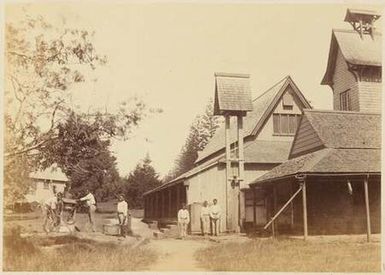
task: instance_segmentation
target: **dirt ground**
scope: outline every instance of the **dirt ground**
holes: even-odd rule
[[[243,235],[223,235],[216,237],[204,237],[197,235],[190,235],[185,239],[167,238],[158,240],[154,239],[144,246],[154,251],[159,255],[158,260],[148,267],[148,271],[208,271],[200,265],[197,259],[197,254],[199,250],[212,247],[211,246],[221,243],[226,243],[230,242],[241,243],[250,239]]]
[[[87,239],[103,243],[113,243],[122,245],[137,246],[142,246],[153,251],[158,255],[157,260],[145,269],[147,271],[204,271],[199,265],[196,259],[195,254],[199,249],[206,248],[220,241],[225,241],[230,238],[223,236],[216,239],[204,238],[197,236],[189,236],[183,240],[173,238],[159,239],[154,238],[152,230],[138,218],[133,217],[131,220],[131,227],[134,236],[125,238],[114,236],[107,236],[102,233],[104,223],[108,223],[116,219],[115,214],[96,214],[96,232],[91,232],[88,220],[88,216],[85,214],[78,213],[76,217],[76,224],[80,231],[75,233],[75,236],[82,239]],[[42,227],[42,218],[40,212],[38,211],[33,213],[29,213],[25,215],[13,215],[5,219],[6,225],[19,225],[23,228],[22,233],[23,236],[37,236],[42,237],[47,236]],[[49,233],[48,236],[52,237],[64,235],[59,233]]]
[[[147,264],[140,270],[147,271],[208,271],[202,265],[202,258],[199,253],[221,247],[228,247],[230,252],[222,251],[218,254],[229,254],[230,259],[226,260],[237,262],[237,257],[230,256],[233,251],[235,246],[239,246],[240,251],[244,251],[244,246],[253,241],[244,235],[223,235],[214,238],[208,237],[204,238],[200,236],[189,236],[184,240],[172,238],[156,239],[153,236],[153,231],[139,218],[132,217],[131,226],[134,235],[126,238],[114,236],[107,236],[102,233],[104,223],[108,223],[116,219],[115,214],[106,214],[96,213],[96,232],[90,232],[90,226],[88,222],[88,218],[86,214],[77,214],[76,223],[80,230],[74,235],[80,239],[96,241],[99,243],[112,243],[117,244],[121,247],[127,247],[132,250],[130,247],[141,247],[145,248],[146,253],[154,252],[156,256],[149,265]],[[47,234],[43,232],[42,223],[42,218],[40,212],[36,212],[25,215],[16,215],[5,217],[5,226],[14,225],[19,225],[23,228],[22,235],[27,236],[36,236],[44,238]],[[309,245],[313,245],[329,243],[338,243],[342,250],[346,243],[355,243],[360,244],[366,242],[366,236],[362,235],[341,235],[337,236],[309,236]],[[373,235],[372,240],[372,245],[380,242],[380,235]],[[281,245],[289,240],[282,242],[272,242],[265,238],[265,240],[273,246]],[[54,236],[59,233],[49,233],[50,238]],[[288,239],[297,239],[301,237],[292,237]],[[327,255],[318,255],[327,258]],[[215,261],[213,258],[208,261]],[[207,260],[207,256],[202,257]],[[300,249],[300,252],[306,253]]]
[[[204,269],[200,268],[194,256],[197,250],[208,246],[210,242],[199,240],[192,240],[164,239],[159,240],[154,240],[149,243],[146,246],[154,250],[159,256],[158,260],[148,268],[148,271],[204,271]]]

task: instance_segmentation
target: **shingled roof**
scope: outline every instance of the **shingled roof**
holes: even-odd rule
[[[377,173],[381,172],[381,149],[340,149],[326,148],[321,150],[311,153],[289,160],[274,168],[249,184],[251,185],[260,184],[266,182],[278,180],[299,174],[332,174]]]
[[[249,75],[243,74],[215,73],[215,87],[214,110],[214,115],[222,115],[228,112],[244,112],[251,111],[253,107],[251,101],[250,82]]]
[[[332,111],[304,110],[304,115],[308,120],[313,128],[317,133],[324,146],[323,148],[317,151],[293,158],[275,167],[270,171],[252,182],[251,184],[255,184],[270,181],[275,181],[285,177],[293,176],[302,173],[310,174],[315,173],[378,173],[381,171],[381,118],[380,114],[376,114],[352,112]]]
[[[168,182],[164,183],[164,184],[146,192],[143,194],[144,196],[163,189],[168,187],[173,186],[181,182],[185,179],[189,177],[205,170],[217,164],[219,160],[222,156],[219,156],[209,161],[197,166],[186,172],[182,174],[176,178]]]
[[[330,148],[368,148],[377,149],[381,148],[381,115],[376,113],[366,113],[356,112],[338,111],[304,110],[304,115],[308,120],[325,147]]]
[[[373,34],[364,34],[361,39],[359,32],[352,30],[341,30],[333,29],[329,53],[327,68],[321,84],[326,85],[332,84],[332,83],[338,50],[339,48],[344,58],[348,63],[353,65],[374,66],[382,66],[382,35],[378,32],[373,32]]]
[[[291,88],[298,97],[304,108],[312,108],[289,75],[285,77],[258,97],[252,101],[253,110],[247,114],[244,120],[244,139],[251,135],[255,135],[259,132],[283,93],[290,84]],[[198,153],[198,157],[195,163],[199,164],[207,158],[219,151],[224,151],[225,143],[225,134],[224,123],[217,130],[215,134],[206,146],[204,150]],[[237,141],[237,134],[236,127],[230,127],[230,140],[232,144]],[[232,117],[231,122],[232,124],[236,123],[236,118]]]
[[[291,145],[291,142],[287,141],[272,141],[259,140],[246,143],[244,149],[245,163],[255,163],[274,164],[278,164],[283,162],[287,160],[288,158]],[[193,176],[219,163],[225,163],[225,157],[224,153],[220,155],[195,167],[179,176],[171,181],[164,184],[152,190],[145,193],[144,196],[151,193],[179,183],[185,179]]]
[[[69,180],[68,179],[64,173],[63,174],[62,170],[55,165],[52,166],[42,171],[38,171],[30,173],[29,177],[33,179],[41,179],[46,180],[59,181],[66,182]]]

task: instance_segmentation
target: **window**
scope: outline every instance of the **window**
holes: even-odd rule
[[[277,135],[294,135],[298,126],[301,115],[295,114],[273,114],[273,126],[274,134]]]
[[[360,80],[362,81],[369,82],[381,82],[382,79],[381,74],[381,67],[367,67],[361,71],[361,76]]]
[[[48,180],[44,180],[44,184],[43,188],[45,189],[49,189],[49,181]]]
[[[293,103],[293,98],[289,92],[285,92],[282,98],[283,109],[286,110],[291,110],[293,109],[294,101]]]
[[[350,89],[345,91],[341,93],[340,94],[340,110],[344,110],[347,111],[351,110],[350,95],[349,93]]]
[[[31,182],[31,183],[28,190],[28,194],[33,195],[37,192],[36,191],[37,187],[36,182]]]

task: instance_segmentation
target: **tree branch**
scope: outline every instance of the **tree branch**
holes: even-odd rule
[[[38,149],[46,143],[53,140],[58,139],[58,136],[54,136],[54,137],[44,140],[37,144],[28,148],[19,151],[11,152],[5,152],[4,156],[6,157],[6,158],[23,154],[33,150]]]

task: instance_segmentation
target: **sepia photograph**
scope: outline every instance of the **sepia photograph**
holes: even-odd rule
[[[154,0],[8,1],[0,4],[2,24],[2,100],[2,246],[1,271],[6,272],[151,272],[155,273],[269,272],[384,273],[381,255],[381,218],[382,88],[382,50],[383,2],[331,1],[324,2],[266,1],[170,1]]]

